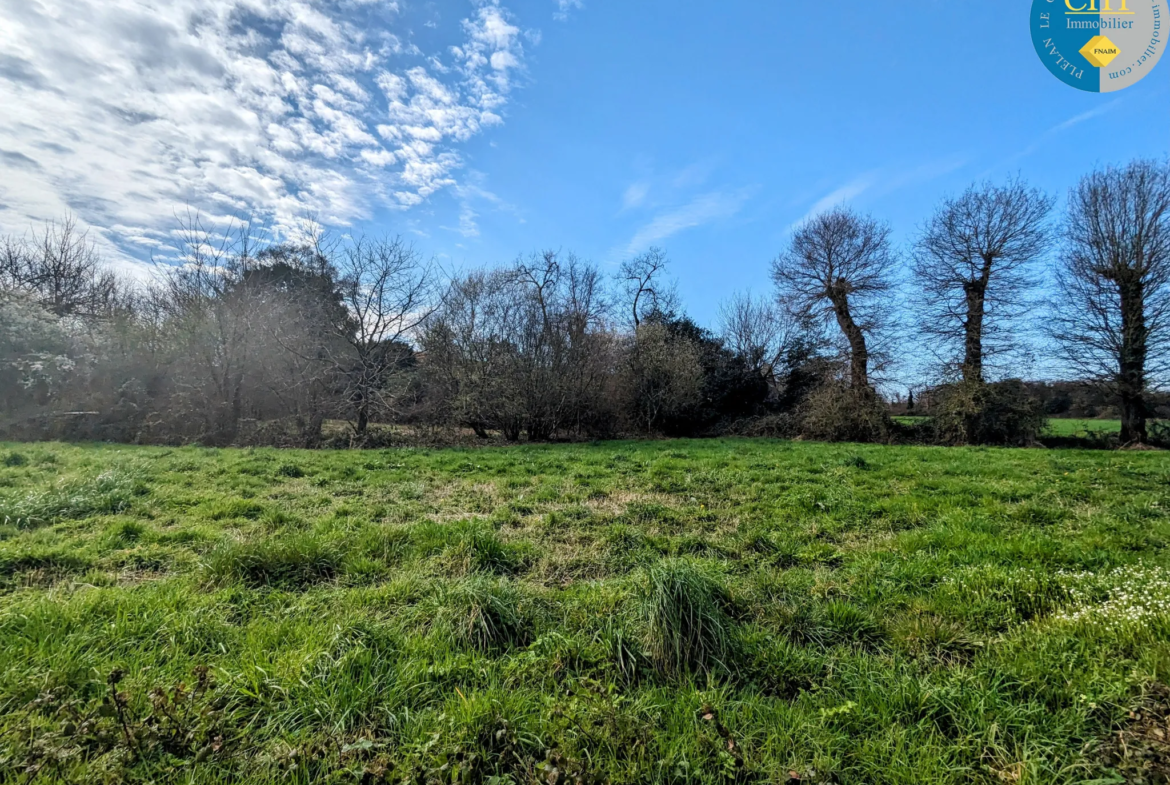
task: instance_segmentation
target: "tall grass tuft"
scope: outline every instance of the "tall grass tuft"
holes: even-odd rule
[[[529,639],[530,621],[524,610],[524,595],[509,581],[489,578],[485,576],[474,576],[443,588],[438,596],[434,616],[434,622],[443,635],[458,645],[465,645],[485,652],[525,645]]]
[[[259,541],[235,542],[217,547],[208,554],[203,566],[209,583],[224,584],[238,581],[252,587],[268,586],[289,589],[299,589],[315,584],[334,580],[343,570],[343,556],[336,544],[324,541],[307,533],[297,533],[290,536]]]
[[[487,573],[497,575],[513,575],[523,570],[530,560],[527,548],[503,542],[495,531],[481,521],[463,521],[452,524],[426,522],[413,527],[412,532],[418,551],[427,555],[439,555],[454,574]]]
[[[23,454],[19,452],[10,452],[5,455],[3,459],[0,459],[0,465],[7,467],[21,467],[27,465],[28,461],[27,457]]]
[[[470,525],[462,531],[450,555],[457,560],[462,559],[474,570],[501,575],[512,575],[522,570],[525,565],[526,558],[519,548],[504,543],[494,531],[483,525]]]
[[[728,602],[726,591],[718,582],[702,573],[690,562],[684,559],[668,559],[657,562],[646,569],[640,588],[639,614],[643,629],[645,653],[661,673],[671,677],[689,673],[703,673],[732,670],[733,639],[731,622],[725,612]]]
[[[121,548],[128,547],[138,542],[142,537],[148,533],[148,527],[140,521],[134,520],[120,520],[106,527],[105,538],[107,546],[114,548]]]

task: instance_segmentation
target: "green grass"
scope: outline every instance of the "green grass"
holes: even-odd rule
[[[1117,434],[1120,430],[1120,420],[1093,419],[1050,418],[1045,431],[1045,435],[1063,437],[1078,437],[1082,438],[1095,434]],[[928,421],[930,417],[920,416],[899,416],[894,418],[898,422],[907,425],[915,425]]]
[[[1099,419],[1050,418],[1042,436],[1081,440],[1085,446],[1101,446],[1102,437],[1115,436],[1120,433],[1120,420]],[[928,421],[929,417],[917,416],[899,416],[892,419],[904,425],[917,425]]]
[[[1120,430],[1120,420],[1074,419],[1054,418],[1049,420],[1045,433],[1054,436],[1083,438],[1097,434],[1118,434]]]
[[[326,782],[643,783],[790,782],[881,783],[1122,782],[1097,751],[1170,676],[1170,456],[1156,452],[960,449],[716,440],[504,448],[330,452],[0,444],[0,782]]]

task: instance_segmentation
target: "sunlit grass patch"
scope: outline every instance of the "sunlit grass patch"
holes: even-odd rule
[[[10,493],[0,497],[0,521],[18,528],[31,528],[69,519],[80,519],[97,515],[117,513],[128,509],[136,497],[146,494],[147,490],[139,475],[131,470],[109,470],[90,478],[59,482],[47,488],[24,493]]]

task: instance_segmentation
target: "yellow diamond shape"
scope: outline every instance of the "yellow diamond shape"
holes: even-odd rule
[[[1106,66],[1120,54],[1120,50],[1108,37],[1102,35],[1092,38],[1079,52],[1095,67],[1102,68]]]

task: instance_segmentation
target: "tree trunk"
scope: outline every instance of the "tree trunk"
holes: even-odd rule
[[[1139,281],[1120,285],[1121,327],[1122,344],[1119,358],[1118,389],[1121,406],[1121,444],[1144,444],[1147,440],[1147,411],[1145,399],[1145,364],[1148,347],[1148,330],[1145,320],[1143,287]]]
[[[369,422],[369,408],[363,395],[357,407],[357,414],[355,430],[357,436],[362,437],[367,433]]]
[[[314,408],[307,420],[302,427],[302,440],[305,447],[310,448],[315,448],[319,447],[322,440],[323,425],[325,417],[322,410]]]
[[[242,395],[243,379],[238,376],[232,384],[230,401],[227,406],[221,408],[221,416],[216,439],[217,443],[222,446],[229,446],[235,443],[239,436],[243,405]]]
[[[553,429],[548,423],[538,418],[534,418],[528,422],[526,429],[528,436],[530,442],[543,442],[548,441],[552,438]]]
[[[1148,438],[1145,403],[1143,395],[1133,395],[1123,391],[1120,396],[1121,400],[1121,434],[1120,439],[1122,444],[1145,444]]]
[[[518,442],[522,431],[522,423],[517,419],[510,419],[505,421],[502,430],[505,439],[510,442]]]
[[[847,294],[840,290],[844,285],[840,282],[831,299],[838,324],[850,346],[850,383],[852,388],[859,392],[867,392],[871,390],[868,378],[868,351],[864,334],[852,317],[849,307]]]
[[[982,336],[985,312],[985,299],[986,283],[982,281],[969,281],[964,284],[966,299],[966,319],[965,324],[964,359],[962,369],[963,380],[967,382],[983,383],[983,357]]]

